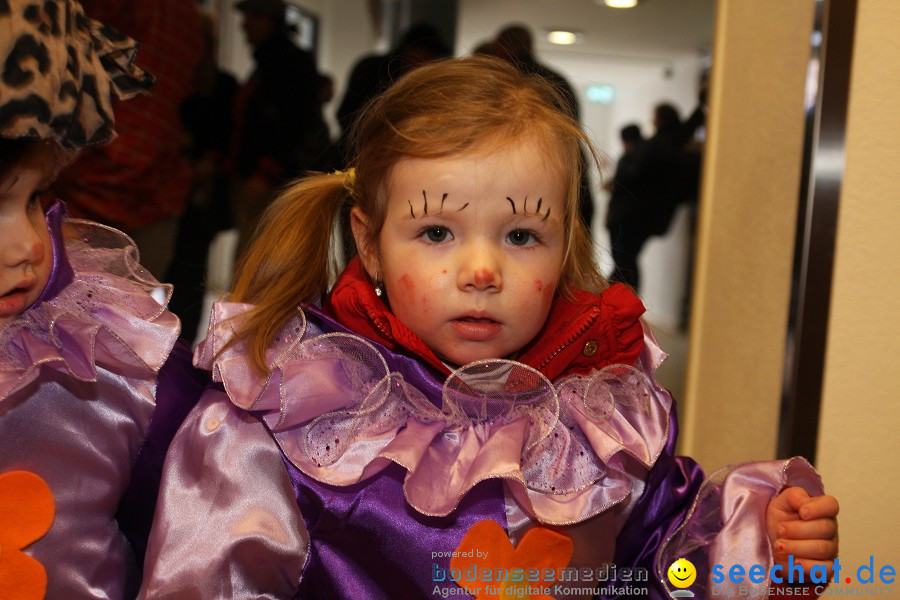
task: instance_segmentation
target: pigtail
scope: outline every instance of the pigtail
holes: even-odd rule
[[[247,250],[239,262],[230,300],[254,305],[229,344],[245,342],[251,363],[261,372],[267,372],[266,351],[276,334],[296,313],[300,302],[316,302],[327,291],[330,276],[338,270],[337,259],[332,251],[332,238],[337,217],[348,197],[346,186],[347,175],[343,173],[311,175],[295,182],[285,189],[264,213]]]

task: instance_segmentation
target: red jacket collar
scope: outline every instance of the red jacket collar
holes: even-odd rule
[[[615,363],[634,364],[643,347],[643,331],[639,318],[645,310],[639,299],[623,284],[615,284],[599,295],[577,290],[571,300],[561,297],[555,299],[545,325],[533,341],[515,359],[536,369],[552,380],[568,374],[582,374]],[[374,290],[359,261],[356,257],[349,264],[326,299],[325,311],[348,328],[391,349],[417,357],[445,374],[451,372],[421,339],[394,316]]]

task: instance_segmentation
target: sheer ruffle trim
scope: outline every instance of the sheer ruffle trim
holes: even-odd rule
[[[156,372],[162,367],[179,335],[180,326],[178,319],[164,308],[171,294],[171,286],[160,284],[137,263],[137,251],[131,239],[115,229],[87,221],[71,220],[65,223],[66,250],[74,275],[73,280],[52,298],[34,305],[9,323],[0,333],[0,402],[33,380],[43,364],[83,381],[97,381],[97,366],[134,377]]]
[[[329,485],[349,486],[373,476],[393,461],[408,470],[403,489],[408,503],[423,515],[449,515],[471,488],[484,479],[503,478],[523,510],[540,522],[559,525],[582,521],[628,498],[637,471],[652,467],[667,441],[671,399],[651,386],[642,371],[626,365],[613,365],[586,376],[566,377],[554,383],[529,366],[509,360],[480,360],[457,369],[444,381],[439,408],[424,393],[389,368],[382,354],[364,338],[348,333],[323,333],[306,320],[303,310],[284,328],[269,353],[270,376],[264,377],[252,371],[241,343],[226,346],[248,305],[220,303],[213,307],[209,336],[196,352],[195,365],[211,370],[214,380],[222,382],[233,404],[257,414],[266,422],[285,455],[306,475]]]

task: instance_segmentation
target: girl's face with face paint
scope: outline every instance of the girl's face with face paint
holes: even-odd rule
[[[512,356],[534,338],[546,321],[561,275],[564,253],[564,178],[546,157],[538,141],[525,137],[488,154],[467,154],[444,158],[402,160],[393,168],[389,182],[386,219],[377,241],[364,243],[370,226],[360,211],[353,212],[353,223],[365,268],[374,279],[382,280],[392,312],[446,362],[459,365],[477,360]]]

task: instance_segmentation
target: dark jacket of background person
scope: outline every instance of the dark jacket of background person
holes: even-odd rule
[[[694,200],[697,196],[700,167],[700,154],[686,151],[687,144],[704,121],[702,108],[697,108],[687,121],[681,122],[676,113],[667,115],[661,122],[657,115],[658,129],[653,136],[638,146],[634,155],[633,176],[630,181],[633,198],[632,210],[626,212],[625,217],[630,222],[643,225],[650,235],[663,235],[668,231],[676,210],[680,204]],[[660,105],[670,110],[669,105]]]
[[[628,145],[618,164],[611,187],[611,193],[606,222],[610,235],[612,256],[616,265],[611,279],[626,283],[636,290],[640,289],[640,271],[638,257],[648,238],[665,234],[668,230],[679,205],[696,199],[700,172],[700,154],[686,151],[686,146],[704,120],[702,105],[696,109],[687,121],[681,122],[676,110],[669,104],[658,105],[655,112],[656,133],[647,140],[636,140]],[[623,141],[626,141],[626,130],[622,129]]]
[[[295,176],[307,168],[327,146],[328,140],[322,140],[323,123],[317,85],[318,75],[314,60],[311,54],[299,48],[289,39],[287,31],[276,29],[272,35],[254,49],[255,70],[238,94],[236,107],[237,131],[233,149],[233,165],[237,175],[244,178],[262,176],[275,183]]]

